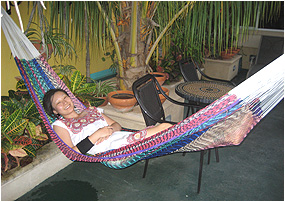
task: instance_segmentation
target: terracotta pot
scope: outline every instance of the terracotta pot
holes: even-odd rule
[[[35,40],[33,44],[37,50],[41,53],[42,53],[42,54],[41,55],[46,59],[47,59],[47,55],[48,54],[44,53],[41,52],[43,52],[43,48],[41,44],[41,41],[39,40],[36,41]],[[53,51],[52,46],[51,44],[48,44],[48,50],[49,48],[48,53],[49,51],[49,57],[50,57]]]
[[[161,72],[151,72],[150,74],[154,75],[156,79],[159,83],[161,85],[161,87],[167,78],[166,74]]]
[[[123,112],[127,112],[131,111],[134,107],[137,101],[132,91],[126,90],[118,90],[116,91],[110,92],[107,97],[108,97],[108,100],[112,106],[117,110],[115,111]]]
[[[96,97],[98,98],[106,100],[99,106],[97,107],[102,107],[107,105],[108,103],[108,97],[107,96],[103,97]]]
[[[166,98],[161,94],[159,94],[160,99],[162,104],[165,102]],[[165,95],[169,96],[169,89],[168,89],[164,87],[162,87],[162,90],[167,94]]]

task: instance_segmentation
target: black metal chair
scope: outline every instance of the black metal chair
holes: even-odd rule
[[[179,61],[179,65],[181,73],[184,79],[184,81],[198,81],[199,79],[197,71],[198,70],[201,75],[206,78],[210,80],[221,82],[224,82],[234,86],[236,86],[236,84],[231,81],[220,79],[214,78],[207,75],[201,70],[197,62],[195,61],[191,61],[190,57]]]
[[[168,121],[166,120],[164,110],[161,102],[159,96],[160,92],[168,100],[173,103],[178,105],[185,106],[199,107],[192,103],[186,103],[177,101],[171,98],[165,94],[158,82],[152,74],[148,74],[133,82],[132,89],[140,107],[147,127],[158,123],[162,123],[167,122],[167,123],[176,124],[176,122]],[[203,164],[203,160],[205,152],[201,150],[200,159],[199,175],[198,182],[198,194],[200,191],[201,181]],[[147,159],[145,163],[144,173],[143,174],[143,178],[145,178],[149,159]],[[218,152],[216,149],[216,161],[219,162]],[[210,149],[208,159],[208,165],[210,162]],[[185,153],[182,154],[185,155]]]

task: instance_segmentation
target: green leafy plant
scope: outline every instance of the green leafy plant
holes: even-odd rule
[[[86,76],[81,74],[80,71],[76,70],[72,75],[70,81],[69,79],[65,79],[64,81],[67,86],[73,94],[87,106],[91,105],[96,107],[102,104],[105,101],[102,99],[95,98],[93,95],[95,91],[96,93],[97,83],[95,82],[87,83],[86,80]]]
[[[119,70],[119,64],[116,58],[116,53],[114,49],[111,53],[109,52],[104,53],[104,54],[106,57],[110,57],[110,58],[112,61],[112,63],[109,68],[116,72],[120,71]],[[101,58],[105,63],[106,59],[105,57],[104,57]]]
[[[192,52],[193,52],[191,47],[185,45],[184,40],[185,36],[183,32],[176,32],[176,31],[172,29],[170,33],[171,33],[171,39],[170,41],[171,45],[169,48],[169,50],[164,56],[160,55],[160,56],[157,62],[156,63],[156,59],[153,55],[151,62],[150,60],[150,65],[155,71],[159,72],[163,72],[168,74],[168,78],[165,83],[168,83],[174,81],[179,81],[181,78],[181,74],[178,63],[185,55],[189,55],[191,51]]]
[[[72,59],[73,53],[77,58],[76,49],[75,51],[73,42],[57,29],[50,26],[49,25],[46,19],[45,20],[45,29],[41,31],[40,26],[35,23],[31,23],[36,26],[36,30],[35,28],[30,28],[25,31],[26,35],[35,45],[39,43],[39,50],[41,54],[42,54],[46,53],[47,57],[46,59],[50,59],[52,52],[56,58],[57,55],[61,59],[66,56],[68,56]]]
[[[73,74],[73,70],[76,70],[76,67],[72,65],[65,65],[59,64],[61,65],[55,65],[51,67],[58,73],[56,74],[58,74],[62,75],[68,78]]]
[[[96,83],[96,87],[94,91],[93,90],[93,95],[97,97],[106,97],[108,94],[109,93],[116,90],[117,89],[114,82],[111,80],[107,80],[105,81],[93,81]]]
[[[27,156],[31,156],[32,157],[36,156],[36,150],[43,146],[49,138],[46,134],[42,132],[42,121],[34,103],[33,103],[31,99],[28,100],[22,97],[19,99],[20,96],[15,94],[15,91],[9,90],[9,96],[10,94],[9,100],[3,101],[1,103],[1,154],[4,159],[3,171],[7,171],[9,167],[9,155],[13,156],[16,160],[18,167],[20,164],[19,158]]]
[[[51,21],[57,28],[65,27],[64,32],[70,36],[74,36],[79,43],[86,48],[86,61],[91,58],[89,49],[94,48],[105,48],[111,44],[116,53],[116,59],[119,69],[120,89],[126,89],[131,88],[132,80],[133,76],[126,73],[132,68],[137,68],[136,72],[145,73],[145,70],[150,71],[149,63],[153,54],[158,55],[162,52],[164,57],[172,45],[169,40],[171,36],[169,30],[176,30],[176,33],[183,33],[184,37],[180,43],[183,43],[190,48],[188,57],[192,57],[191,48],[195,57],[204,58],[204,49],[213,44],[213,49],[209,55],[220,53],[224,47],[235,47],[240,35],[244,38],[248,33],[249,26],[254,26],[258,20],[270,18],[279,14],[282,2],[274,1],[168,1],[114,1],[110,2],[98,1],[73,1],[71,4],[64,1],[57,2],[51,1],[49,5],[51,12]],[[76,18],[68,16],[69,13],[77,14]],[[86,63],[86,69],[90,68],[90,63]],[[123,83],[122,79],[128,81]]]
[[[167,79],[165,82],[165,83],[169,83],[175,81],[179,81],[181,78],[181,74],[179,68],[178,63],[172,55],[171,54],[168,58],[167,56],[159,60],[157,65],[153,64],[155,65],[153,67],[155,71],[160,72],[167,73]]]

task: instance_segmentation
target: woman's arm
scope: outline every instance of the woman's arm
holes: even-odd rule
[[[90,141],[96,143],[96,145],[99,144],[110,137],[114,131],[120,131],[122,129],[121,125],[106,115],[102,113],[103,118],[104,118],[108,125],[108,126],[102,128],[97,131],[90,136],[89,137]],[[99,137],[97,138],[95,137],[96,133],[99,133]]]
[[[109,138],[109,136],[113,133],[113,129],[111,126],[107,126],[99,129],[87,138],[92,142],[90,143],[95,144],[96,142],[96,145],[100,143]],[[62,140],[65,143],[74,150],[78,152],[80,152],[76,145],[75,147],[72,142],[71,137],[68,131],[60,126],[54,125],[53,128],[54,130]]]
[[[102,115],[106,121],[108,125],[112,127],[113,128],[113,132],[117,131],[121,131],[122,129],[121,125],[117,122],[112,119],[106,115],[102,113]]]
[[[77,147],[73,145],[69,132],[65,129],[59,126],[55,125],[53,127],[54,130],[57,134],[62,140],[65,143],[74,150],[78,152],[80,152]]]
[[[94,144],[99,144],[105,140],[109,138],[110,135],[112,135],[112,133],[116,131],[120,131],[122,129],[119,123],[118,123],[112,119],[107,116],[103,114],[102,114],[108,125],[108,126],[101,128],[96,131],[87,138]],[[65,129],[59,126],[55,125],[53,127],[54,130],[62,140],[63,141],[70,147],[75,150],[75,151],[80,152],[77,147],[73,145],[69,132]]]

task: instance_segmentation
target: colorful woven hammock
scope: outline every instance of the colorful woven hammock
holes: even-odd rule
[[[217,147],[235,145],[239,145],[254,126],[275,106],[283,99],[284,77],[282,56],[254,75],[222,97],[198,112],[166,130],[159,133],[142,141],[116,149],[91,156],[82,154],[75,151],[65,144],[53,130],[51,124],[54,120],[45,113],[42,104],[43,95],[50,89],[59,88],[66,90],[75,104],[77,110],[81,112],[85,107],[70,91],[36,49],[2,8],[2,28],[5,35],[22,77],[31,96],[36,105],[52,139],[62,152],[72,161],[100,162],[109,167],[117,169],[127,167],[141,160],[157,157],[176,152],[188,152],[204,150]]]

